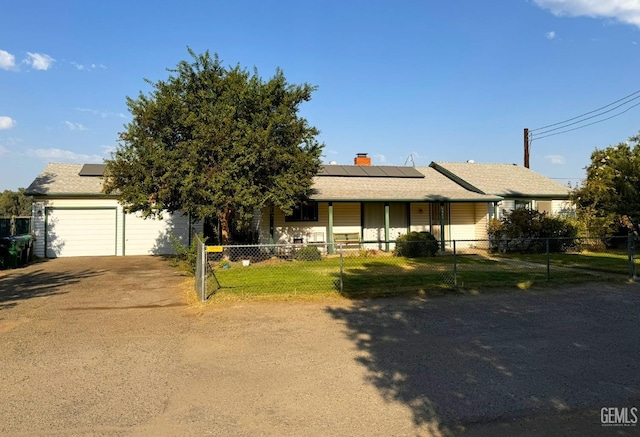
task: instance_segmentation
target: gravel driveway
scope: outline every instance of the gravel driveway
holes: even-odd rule
[[[171,268],[161,257],[117,257],[109,258],[61,258],[10,271],[0,271],[0,435],[219,435],[223,436],[342,435],[354,436],[603,434],[637,435],[640,426],[607,428],[600,425],[601,407],[640,407],[640,287],[634,284],[581,286],[558,291],[534,291],[474,296],[450,296],[433,299],[327,300],[320,302],[248,302],[216,306],[194,303],[191,279]]]

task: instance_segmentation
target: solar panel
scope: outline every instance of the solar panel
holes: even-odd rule
[[[424,178],[425,176],[413,167],[393,166],[369,166],[347,165],[324,165],[319,172],[317,176],[351,177],[375,177],[398,178]]]
[[[84,164],[82,168],[79,173],[79,176],[104,176],[106,168],[106,164]]]
[[[365,172],[367,176],[374,177],[383,177],[387,176],[387,175],[384,170],[379,167],[375,166],[370,166],[366,167],[361,167],[364,172]]]

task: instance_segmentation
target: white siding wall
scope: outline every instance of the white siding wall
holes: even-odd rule
[[[474,208],[475,210],[475,240],[483,240],[488,238],[487,230],[489,217],[489,210],[494,208],[492,203],[476,203]]]
[[[302,238],[304,242],[326,242],[327,237],[328,217],[328,203],[318,203],[318,221],[314,222],[286,222],[283,212],[276,208],[274,211],[274,239],[276,244],[293,243],[294,238]],[[269,208],[264,208],[262,212],[262,217],[260,229],[260,242],[265,244],[269,242]],[[334,203],[334,219],[335,217],[335,205]]]
[[[450,211],[451,211],[450,228],[451,229],[449,238],[453,240],[471,240],[475,239],[475,203],[452,203]]]
[[[389,240],[396,240],[399,236],[407,234],[407,210],[406,203],[391,203],[389,212],[390,216],[390,220]]]
[[[169,214],[164,214],[164,220],[144,220],[134,215],[125,214],[122,208],[115,199],[71,198],[69,199],[35,199],[33,206],[33,228],[36,240],[34,250],[35,256],[45,257],[45,215],[59,222],[58,234],[63,231],[69,240],[67,246],[74,245],[77,238],[85,240],[83,246],[87,251],[76,248],[71,252],[67,252],[68,256],[91,255],[115,255],[164,254],[174,253],[167,235],[172,232],[187,246],[190,232],[188,218],[178,214],[174,218]],[[110,211],[115,215],[114,223],[110,224],[91,216],[91,211]],[[101,249],[115,232],[113,245],[109,247],[109,254]],[[49,237],[54,237],[53,222],[48,225]],[[202,224],[198,223],[194,227],[197,233],[202,231]],[[56,243],[47,240],[49,246]],[[58,249],[65,251],[64,246]],[[74,224],[77,219],[81,221]]]
[[[575,212],[575,206],[570,201],[566,200],[552,200],[551,205],[551,213],[554,215],[567,214],[571,214]]]
[[[411,219],[410,218],[412,232],[431,232],[429,216],[430,208],[430,203],[411,203],[410,209]]]
[[[546,201],[540,200],[536,202],[537,210],[537,211],[546,213],[547,214],[552,214],[552,201]]]
[[[361,233],[361,210],[360,203],[339,203],[333,202],[333,215],[334,223],[333,230],[334,234],[339,233]]]
[[[125,255],[146,255],[167,254],[175,252],[171,242],[171,234],[183,245],[189,246],[189,220],[188,216],[181,214],[163,214],[162,218],[151,218],[143,219],[140,213],[128,214],[123,213],[122,216],[125,231],[123,244]]]

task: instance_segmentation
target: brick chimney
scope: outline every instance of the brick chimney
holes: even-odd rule
[[[371,158],[367,157],[367,153],[357,153],[356,157],[354,159],[354,165],[365,166],[370,166],[371,164]]]

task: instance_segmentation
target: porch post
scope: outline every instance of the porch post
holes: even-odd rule
[[[389,253],[390,247],[389,243],[390,231],[390,209],[389,202],[385,202],[384,206],[385,222],[385,251]]]
[[[270,204],[269,211],[269,243],[273,245],[275,240],[274,235],[275,231],[274,220],[274,206]]]
[[[407,233],[408,235],[411,231],[411,202],[407,202],[405,208],[406,208],[407,220]]]
[[[440,223],[441,243],[441,251],[445,252],[445,203],[441,201],[440,206]]]
[[[334,241],[333,232],[333,203],[328,201],[328,236],[327,240],[328,244],[328,253],[331,254],[335,253]]]

